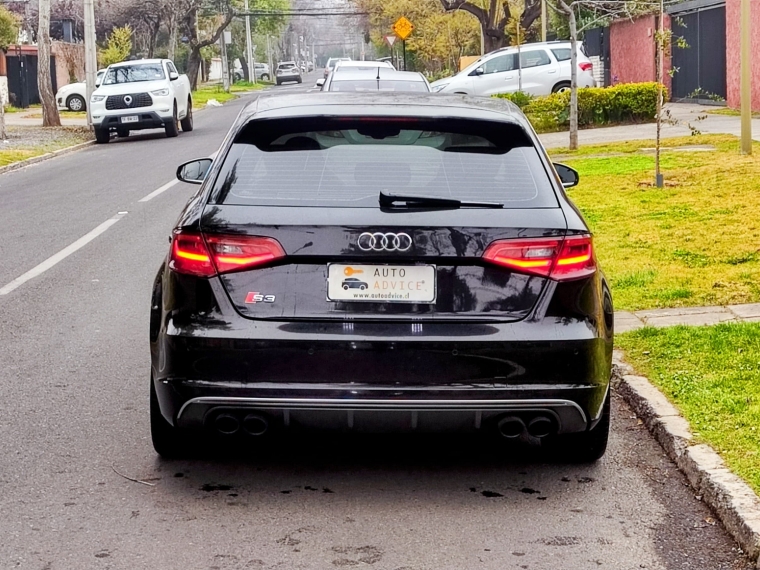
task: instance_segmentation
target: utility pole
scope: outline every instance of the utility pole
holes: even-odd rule
[[[90,104],[93,92],[96,88],[95,84],[96,80],[97,64],[96,39],[94,11],[94,0],[84,0],[84,28],[85,62],[87,114],[88,124],[92,128],[91,104]]]
[[[246,51],[249,80],[255,84],[256,83],[255,70],[255,65],[253,59],[253,52],[251,42],[251,30],[250,15],[245,16],[246,40]],[[244,0],[244,11],[248,14],[249,10],[249,0]]]
[[[220,51],[222,71],[223,86],[224,92],[230,92],[230,76],[227,58],[226,39],[227,32],[226,31],[221,34],[220,39]]]
[[[751,48],[751,11],[750,0],[741,0],[741,13],[740,17],[741,29],[741,34],[740,38],[741,44],[741,82],[740,86],[741,102],[741,150],[742,154],[748,155],[752,154],[752,126],[751,122],[752,110],[752,92],[751,59],[752,55]]]
[[[542,35],[541,33],[542,42],[547,42],[547,7],[546,0],[541,0],[541,25]]]
[[[269,80],[271,81],[273,75],[272,75],[274,71],[273,66],[273,60],[271,46],[271,39],[269,34],[267,34],[267,51],[269,70]]]

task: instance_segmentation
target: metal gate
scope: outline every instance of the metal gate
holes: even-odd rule
[[[37,75],[38,65],[38,56],[21,53],[14,54],[11,52],[6,55],[8,88],[11,106],[25,108],[31,105],[40,103]],[[53,91],[57,92],[57,85],[55,57],[51,55],[51,75]]]
[[[595,65],[594,74],[598,84],[601,86],[607,86],[611,84],[610,72],[611,64],[609,34],[609,27],[600,27],[587,30],[584,35],[584,39],[583,44],[585,53],[592,61]],[[598,78],[596,72],[600,72]]]
[[[698,2],[692,1],[674,7],[669,10],[674,41],[672,52],[672,65],[675,71],[672,86],[674,100],[691,99],[713,99],[717,97],[725,99],[727,93],[726,86],[726,19],[725,2],[711,2],[703,0]],[[674,43],[677,36],[683,37],[689,47],[680,48]]]

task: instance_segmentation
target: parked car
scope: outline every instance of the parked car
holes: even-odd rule
[[[480,58],[456,75],[433,82],[431,86],[434,92],[443,93],[457,93],[478,96],[490,96],[495,94],[516,92],[520,90],[531,95],[540,96],[570,89],[571,71],[570,65],[571,51],[570,42],[548,42],[544,43],[526,44],[520,46],[518,60],[518,47],[514,46],[495,51]],[[596,83],[593,74],[593,65],[580,46],[578,52],[578,87],[595,87]]]
[[[107,68],[100,85],[91,98],[91,114],[97,143],[108,143],[113,130],[121,137],[128,136],[130,131],[147,129],[164,128],[167,137],[178,137],[180,124],[183,132],[193,131],[192,95],[189,81],[186,75],[180,75],[172,61],[165,59],[144,59],[123,62],[112,65]]]
[[[398,71],[390,67],[345,67],[341,65],[325,80],[320,79],[317,84],[322,86],[322,91],[343,92],[366,92],[370,91],[391,92],[412,92],[427,93],[431,90],[428,81],[421,73]]]
[[[168,252],[153,284],[149,335],[151,351],[150,406],[152,441],[157,452],[166,458],[187,453],[201,430],[221,438],[263,438],[269,432],[320,428],[362,431],[456,431],[488,433],[535,442],[577,461],[594,461],[605,452],[609,430],[613,311],[610,288],[597,262],[590,230],[563,189],[578,184],[578,173],[563,165],[553,165],[526,118],[511,102],[426,94],[340,96],[320,92],[308,95],[262,95],[239,114],[215,159],[197,159],[178,167],[179,180],[202,185],[179,217]]]
[[[329,58],[325,67],[324,72],[324,77],[326,80],[334,68],[336,63],[339,61],[351,61],[351,57],[343,57],[339,58]]]
[[[264,63],[254,63],[254,72],[257,80],[270,81],[271,77],[270,69],[268,64]]]
[[[277,86],[287,82],[293,82],[302,83],[301,71],[294,61],[288,61],[286,62],[280,62],[277,67],[275,74]]]
[[[60,88],[56,95],[56,101],[59,110],[67,110],[77,112],[86,111],[87,107],[86,101],[87,97],[86,93],[87,89],[85,80],[80,82],[71,83]],[[102,78],[105,73],[105,69],[98,71],[96,75],[96,88],[100,85]]]
[[[348,61],[339,61],[334,65],[334,71],[340,70],[363,69],[375,69],[380,68],[395,69],[390,61],[347,60]]]

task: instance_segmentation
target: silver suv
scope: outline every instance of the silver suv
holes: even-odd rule
[[[554,92],[560,92],[570,88],[571,70],[570,64],[571,52],[570,42],[549,42],[520,45],[518,58],[518,47],[514,46],[498,50],[483,56],[454,76],[439,80],[431,84],[432,91],[440,93],[458,93],[479,96],[485,96],[520,91],[536,96],[547,95]],[[595,87],[596,83],[593,74],[593,64],[578,45],[578,87]]]

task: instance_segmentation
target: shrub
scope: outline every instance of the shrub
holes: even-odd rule
[[[622,84],[603,88],[583,88],[578,90],[578,121],[580,127],[595,125],[608,125],[618,123],[650,122],[655,119],[658,93],[658,85],[654,82]],[[527,95],[520,93],[502,94],[495,97],[508,99],[520,106],[537,131],[544,132],[563,130],[569,128],[569,113],[570,91],[525,100]]]

